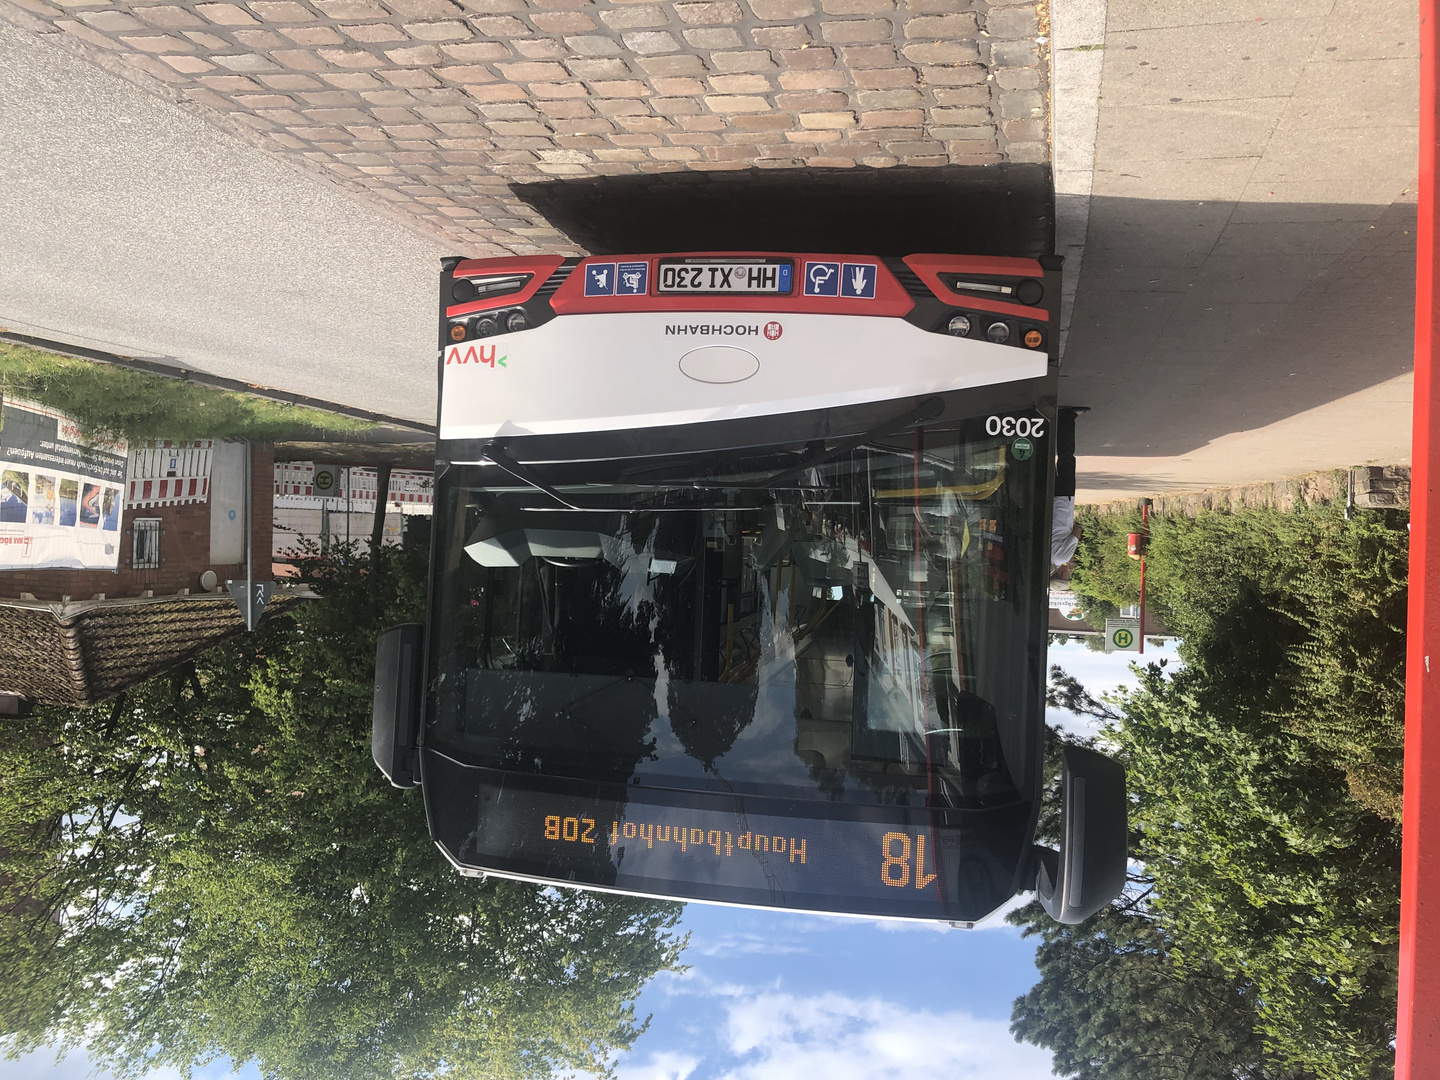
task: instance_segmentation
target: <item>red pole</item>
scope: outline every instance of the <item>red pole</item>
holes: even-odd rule
[[[1440,441],[1432,425],[1440,416],[1440,391],[1431,368],[1437,351],[1440,274],[1435,263],[1440,254],[1436,233],[1437,117],[1437,0],[1420,0],[1420,86],[1417,269],[1411,516],[1407,649],[1402,861],[1396,1063],[1395,1080],[1432,1080],[1440,1075],[1440,680],[1440,541],[1440,500],[1431,489],[1440,477]]]
[[[1142,503],[1142,542],[1140,552],[1140,606],[1139,629],[1139,654],[1143,655],[1145,642],[1144,636],[1145,626],[1146,584],[1146,556],[1148,545],[1149,523],[1149,513],[1150,505],[1148,500]]]

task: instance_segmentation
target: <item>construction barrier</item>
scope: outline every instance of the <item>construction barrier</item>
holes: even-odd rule
[[[157,506],[208,502],[214,440],[196,440],[183,442],[157,440],[142,443],[129,449],[127,461],[127,508],[133,509]]]
[[[307,462],[277,463],[275,470],[275,507],[303,509],[323,507],[333,512],[373,512],[376,506],[378,473],[375,468],[362,466],[330,467],[339,473],[336,496],[325,496],[315,491],[315,464]],[[397,470],[392,470],[387,493],[387,506],[410,513],[429,514],[433,507],[433,472],[425,470]]]

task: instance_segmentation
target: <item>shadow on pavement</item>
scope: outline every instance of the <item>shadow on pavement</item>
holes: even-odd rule
[[[512,185],[513,193],[592,254],[611,254],[695,250],[783,250],[901,255],[924,250],[1037,257],[1053,250],[1054,202],[1048,165],[999,165],[983,167],[908,168],[837,170],[752,170],[712,173],[682,172]]]
[[[1189,453],[1223,435],[1258,429],[1386,382],[1412,370],[1415,206],[1411,203],[1376,206],[1179,202],[1096,197],[1092,204],[1087,246],[1062,371],[1061,400],[1093,406],[1078,448],[1083,456],[1172,457]],[[1111,486],[1141,478],[1109,476]]]

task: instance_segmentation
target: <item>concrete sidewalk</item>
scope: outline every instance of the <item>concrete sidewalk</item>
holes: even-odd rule
[[[1110,0],[1108,11],[1087,240],[1063,369],[1063,399],[1093,406],[1080,428],[1082,500],[1250,482],[1366,462],[1399,463],[1409,458],[1418,52],[1415,8],[1398,0],[1272,0],[1258,5],[1219,0]]]

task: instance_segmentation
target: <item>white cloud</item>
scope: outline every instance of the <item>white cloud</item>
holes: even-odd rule
[[[798,1076],[822,1076],[829,1080],[900,1080],[922,1074],[942,1076],[950,1080],[1047,1080],[1051,1075],[1050,1054],[1036,1047],[1015,1043],[1004,1021],[979,1019],[961,1011],[939,1012],[904,1008],[877,998],[855,998],[835,993],[806,998],[772,991],[729,1003],[724,1042],[737,1060],[717,1076],[721,1080],[791,1080]]]
[[[98,1067],[84,1050],[73,1050],[57,1061],[55,1047],[47,1047],[8,1060],[0,1056],[0,1077],[4,1080],[111,1080],[113,1074]],[[229,1062],[223,1059],[195,1069],[195,1075],[203,1080],[258,1080],[258,1071],[253,1065],[235,1072]],[[147,1072],[142,1080],[180,1080],[180,1072],[173,1067],[163,1066]],[[5,1048],[0,1045],[1,1056]],[[685,1080],[682,1076],[674,1080]]]
[[[778,939],[773,935],[765,935],[749,932],[737,932],[723,935],[692,944],[689,950],[692,954],[703,956],[722,956],[742,954],[785,955],[809,952],[808,948],[799,942]]]
[[[1089,650],[1083,644],[1069,642],[1048,648],[1048,664],[1058,665],[1075,678],[1095,697],[1123,688],[1138,689],[1139,680],[1131,669],[1132,665],[1166,660],[1168,672],[1175,672],[1181,665],[1178,653],[1179,640],[1169,639],[1159,646],[1151,645],[1148,640],[1145,655],[1129,652],[1102,653]],[[1099,723],[1088,717],[1082,717],[1065,710],[1051,708],[1046,710],[1046,720],[1066,731],[1082,736],[1100,734]]]
[[[625,1064],[616,1069],[617,1080],[687,1080],[699,1064],[699,1059],[695,1057],[666,1051],[654,1053],[644,1064]]]
[[[79,1080],[92,1074],[92,1066],[87,1056],[82,1052],[71,1052],[57,1062],[55,1048],[43,1048],[14,1059],[0,1060],[0,1074],[7,1080],[40,1080],[43,1076],[47,1080]]]

